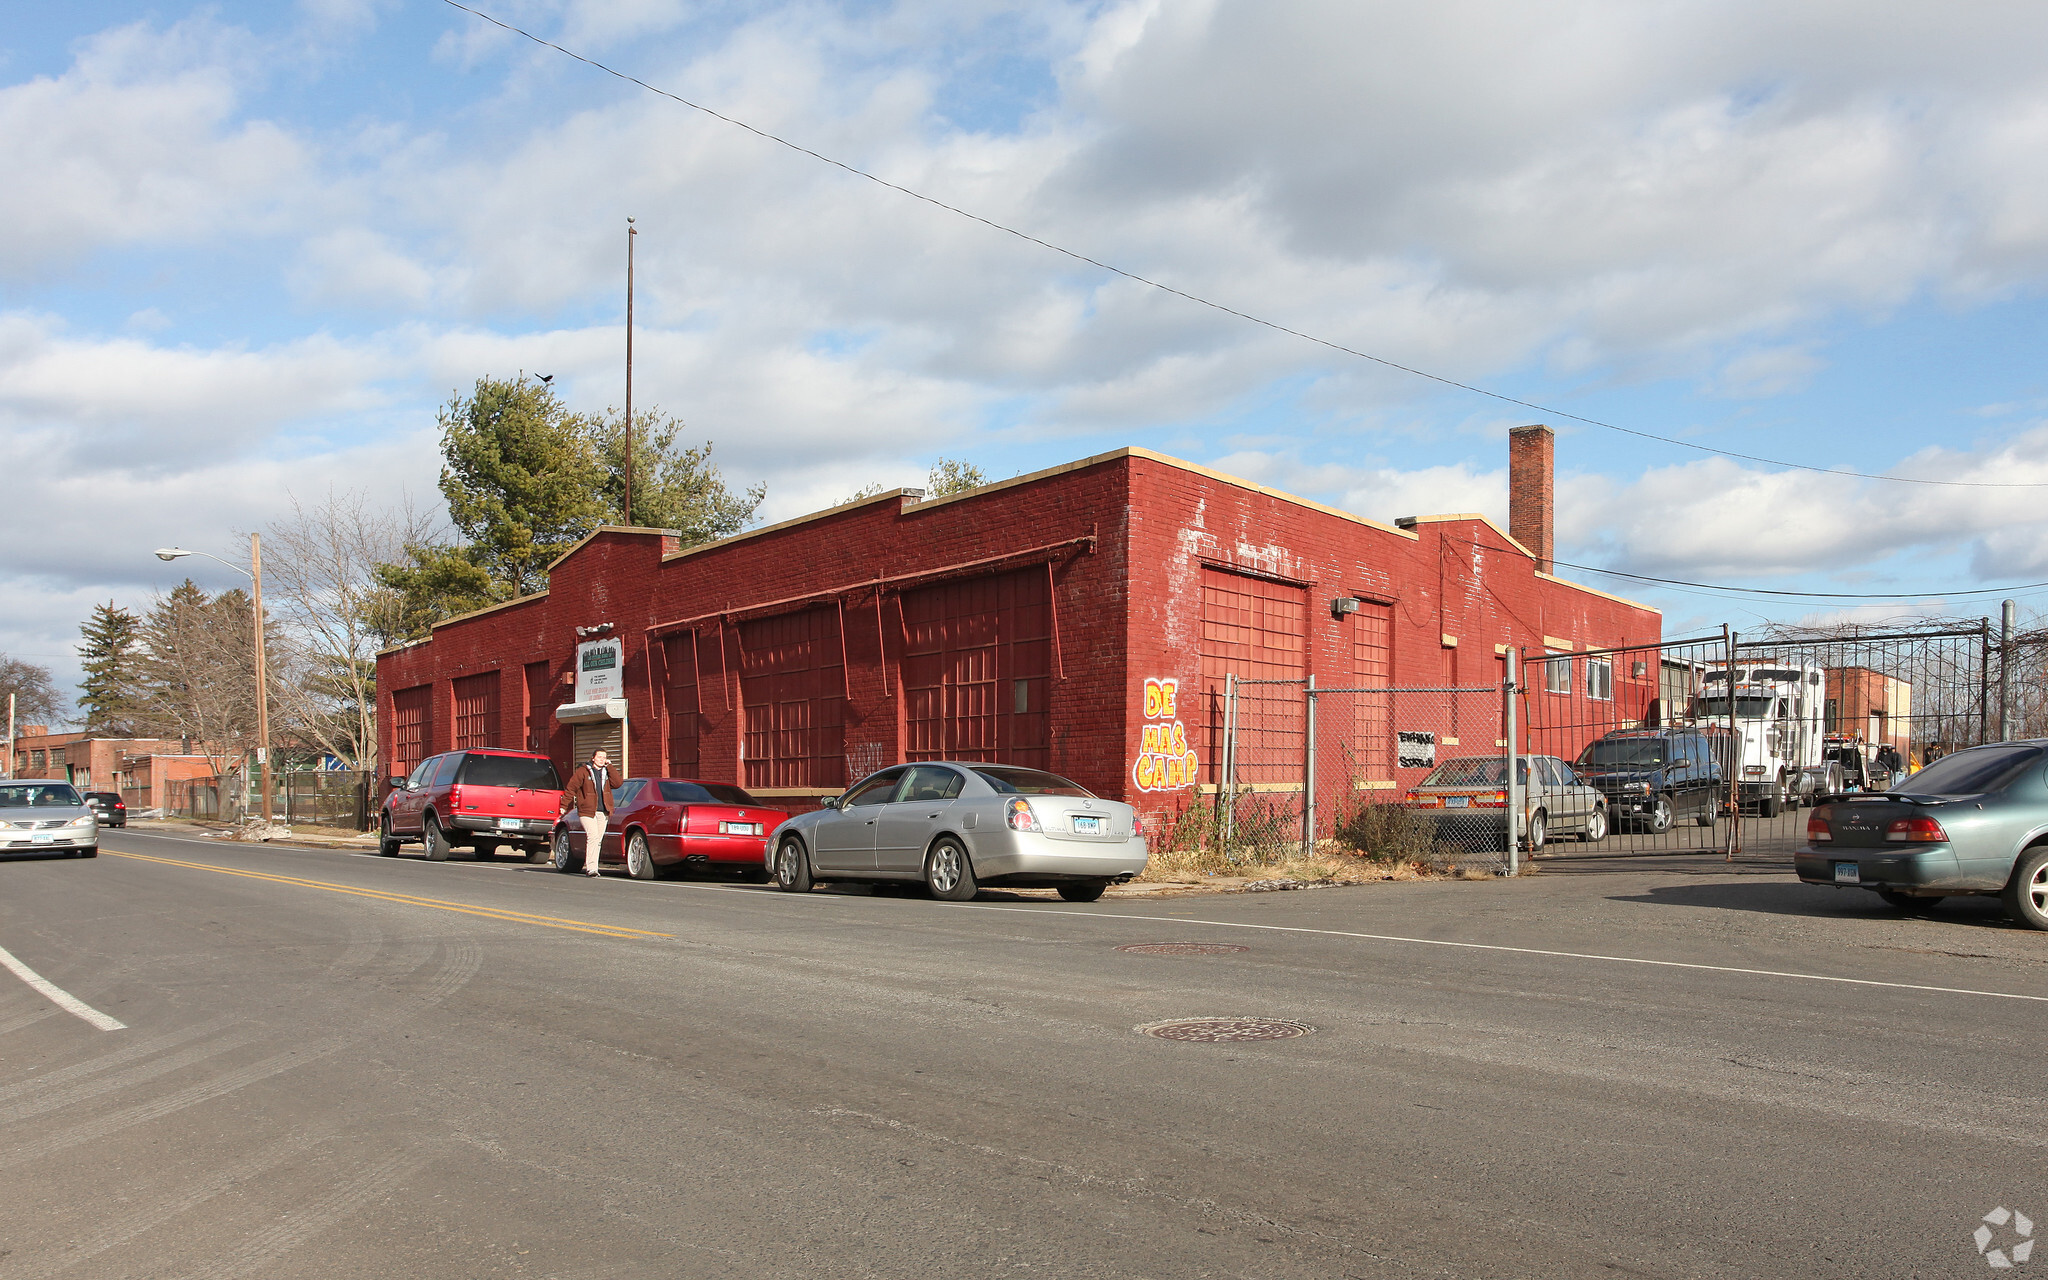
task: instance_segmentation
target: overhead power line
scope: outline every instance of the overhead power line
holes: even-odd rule
[[[1594,419],[1457,380],[1371,354],[1186,291],[1121,268],[917,191],[651,84],[455,0],[443,0],[448,5],[614,77],[839,170],[1070,259],[1244,321],[1399,372],[1541,414],[1702,453],[1777,467],[1845,478],[1942,487],[1991,488],[2044,488],[2048,482],[1974,481],[1888,475],[1822,467],[1719,448]]]
[[[1711,584],[1637,574],[1553,560],[1554,566],[1630,579],[1660,585],[1697,588],[1739,594],[1792,598],[1844,600],[1913,600],[2014,594],[2048,587],[2048,582],[1952,591],[1875,593],[1838,593],[1797,591]]]

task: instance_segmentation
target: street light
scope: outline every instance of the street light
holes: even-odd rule
[[[271,794],[271,769],[268,754],[268,706],[265,661],[265,619],[261,588],[260,536],[252,533],[250,537],[251,552],[250,567],[246,569],[206,552],[196,552],[178,547],[159,548],[154,553],[161,561],[170,562],[186,556],[200,555],[225,565],[251,579],[253,591],[255,677],[258,703],[257,758],[260,770],[260,814],[266,827],[270,825],[272,817]]]

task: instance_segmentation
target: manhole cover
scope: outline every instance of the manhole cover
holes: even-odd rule
[[[1150,1037],[1187,1042],[1236,1042],[1273,1040],[1306,1036],[1317,1029],[1300,1021],[1251,1017],[1227,1018],[1206,1018],[1180,1019],[1140,1025],[1133,1030]]]
[[[1160,955],[1216,955],[1240,953],[1250,950],[1247,946],[1219,943],[1176,942],[1164,943],[1125,944],[1114,948],[1121,952]]]

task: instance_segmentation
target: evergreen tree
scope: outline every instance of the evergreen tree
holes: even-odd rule
[[[133,736],[142,711],[142,653],[140,647],[140,617],[110,602],[95,606],[91,618],[81,625],[83,672],[78,703],[85,713],[82,728],[86,734],[119,737]]]
[[[389,644],[420,637],[438,620],[546,589],[548,565],[586,535],[609,523],[674,529],[689,546],[737,532],[751,520],[766,491],[761,487],[736,495],[709,460],[711,444],[689,449],[676,445],[681,423],[656,411],[635,415],[633,512],[622,511],[625,452],[620,415],[586,416],[571,413],[546,385],[521,379],[478,379],[471,396],[453,398],[440,412],[444,465],[439,483],[458,537],[454,543],[408,542],[402,562],[379,564],[374,577],[386,594],[369,625]]]

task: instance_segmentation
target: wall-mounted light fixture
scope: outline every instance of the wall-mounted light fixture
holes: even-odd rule
[[[586,627],[576,627],[575,632],[579,638],[587,638],[605,635],[613,631],[613,623],[606,622]]]
[[[1360,607],[1360,600],[1355,597],[1339,597],[1330,600],[1330,609],[1333,617],[1340,619],[1347,615],[1357,613]]]

